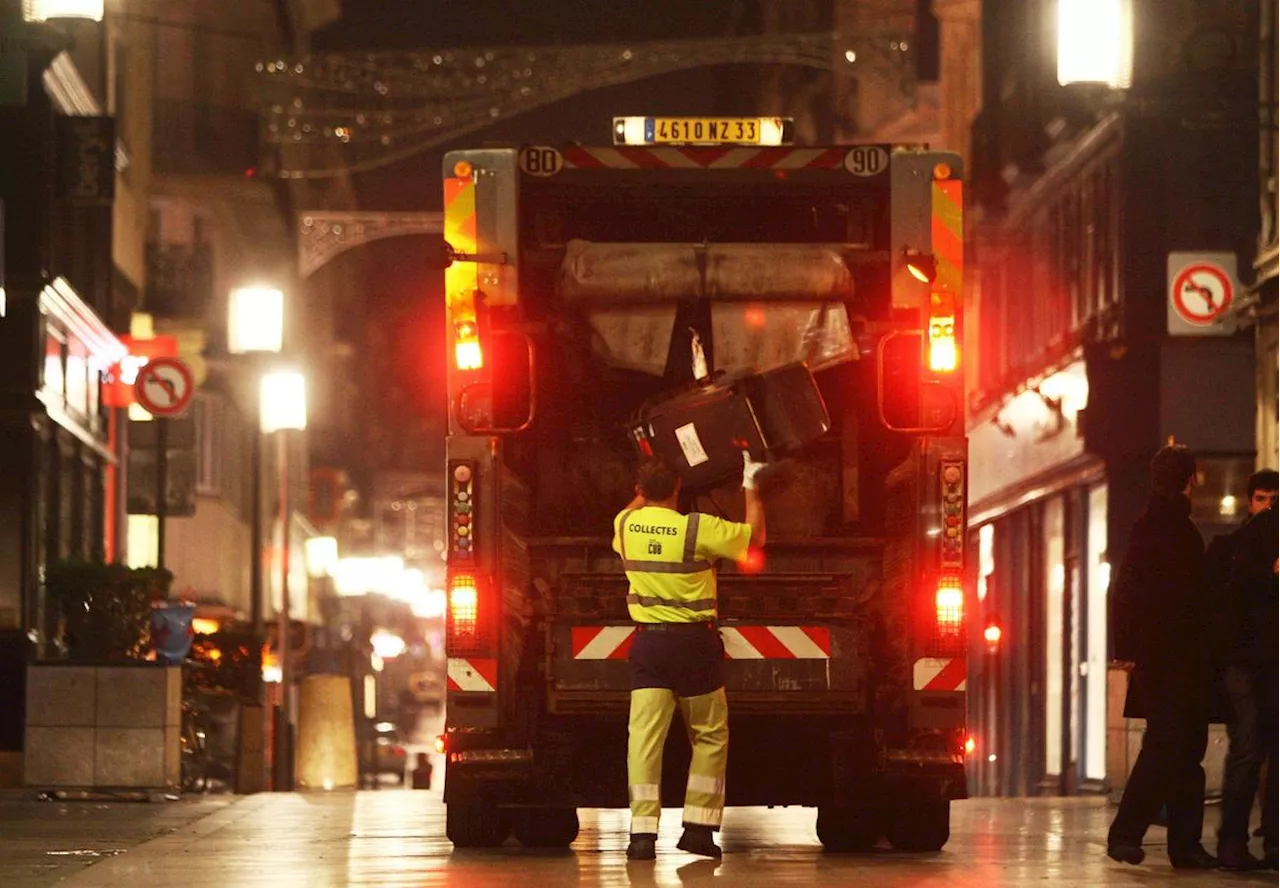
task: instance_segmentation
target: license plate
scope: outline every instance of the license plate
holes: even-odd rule
[[[700,144],[779,145],[784,143],[784,118],[714,118],[692,117],[635,117],[631,118],[614,118],[615,144],[642,145],[685,144]]]
[[[653,118],[646,121],[646,136],[656,144],[702,142],[710,143],[729,142],[744,144],[758,144],[760,140],[760,121],[755,119],[685,118]]]

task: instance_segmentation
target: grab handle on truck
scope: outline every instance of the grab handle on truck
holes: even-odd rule
[[[457,396],[455,414],[459,425],[468,435],[491,435],[514,434],[528,430],[533,424],[537,410],[536,353],[534,342],[527,334],[510,331],[505,331],[498,335],[520,337],[524,342],[528,363],[528,402],[523,421],[509,426],[487,425],[470,422],[472,411],[467,408],[468,401],[488,394],[489,406],[489,422],[493,420],[493,393],[495,384],[493,379],[482,380],[463,385]]]
[[[919,330],[896,330],[888,333],[880,339],[877,349],[877,372],[876,395],[879,419],[886,428],[896,432],[919,435],[938,434],[950,429],[958,417],[957,395],[950,387],[938,381],[925,378],[924,373],[923,353],[924,333]],[[914,361],[915,371],[912,380],[918,388],[918,404],[920,408],[928,406],[930,410],[920,409],[916,410],[917,424],[921,415],[929,414],[939,418],[935,424],[896,425],[886,412],[886,372],[888,365],[886,354],[891,344],[896,340],[912,336],[920,340],[919,360]]]

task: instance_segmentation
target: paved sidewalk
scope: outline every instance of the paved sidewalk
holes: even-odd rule
[[[189,797],[181,801],[157,803],[123,801],[111,802],[36,801],[16,792],[0,792],[0,886],[7,888],[42,888],[59,884],[92,865],[183,828],[232,804],[233,796]]]

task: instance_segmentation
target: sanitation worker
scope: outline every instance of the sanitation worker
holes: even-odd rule
[[[632,678],[628,756],[631,838],[626,857],[633,860],[654,860],[661,803],[662,752],[675,709],[678,704],[690,737],[692,752],[683,816],[684,832],[676,847],[691,853],[716,858],[722,856],[712,834],[720,828],[723,813],[728,743],[727,707],[724,684],[724,647],[717,627],[716,558],[745,559],[750,548],[765,542],[765,517],[755,478],[763,465],[743,452],[744,524],[705,514],[678,512],[680,479],[672,465],[656,457],[645,460],[637,474],[635,499],[615,518],[614,550],[621,556],[630,587],[626,602],[637,630],[630,655]]]

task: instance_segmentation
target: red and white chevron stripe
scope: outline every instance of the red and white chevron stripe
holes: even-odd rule
[[[913,688],[918,691],[962,691],[966,689],[967,679],[967,664],[963,657],[955,658],[923,658],[915,661],[913,672]]]
[[[736,626],[720,628],[727,659],[829,659],[831,655],[831,639],[829,629],[822,627],[798,626]],[[571,626],[571,649],[575,660],[624,660],[628,658],[636,630],[633,626]]]
[[[498,662],[496,658],[449,658],[447,662],[447,686],[449,691],[496,692]]]
[[[716,169],[747,168],[780,170],[821,169],[832,170],[841,168],[847,152],[845,148],[740,147],[639,147],[635,146],[593,147],[567,145],[560,148],[565,167],[576,169]]]

